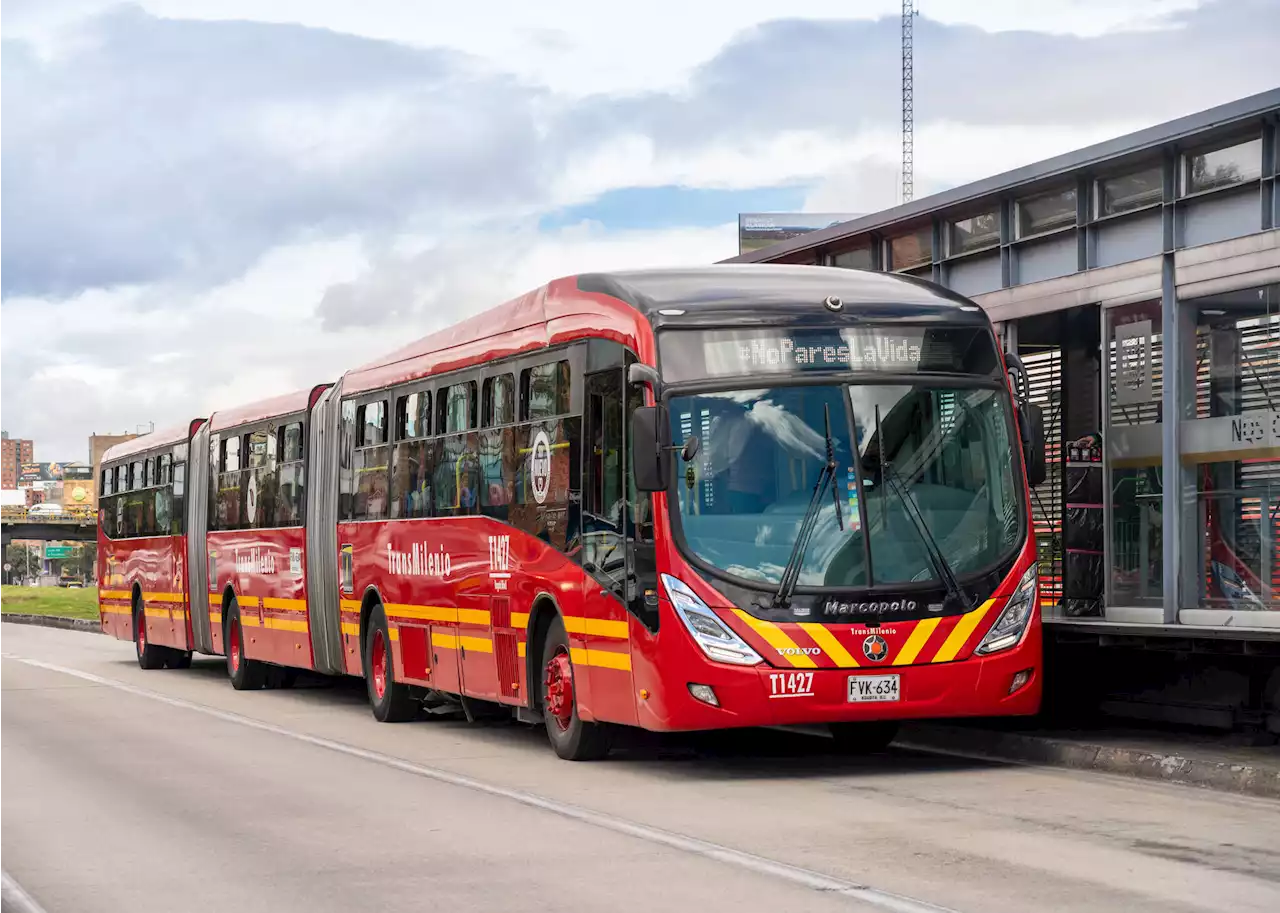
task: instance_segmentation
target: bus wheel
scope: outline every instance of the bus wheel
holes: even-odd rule
[[[574,672],[563,621],[557,616],[553,619],[547,632],[542,659],[543,668],[541,698],[542,714],[551,744],[558,756],[565,760],[583,761],[603,758],[609,751],[608,733],[603,725],[582,721],[578,715],[574,683]]]
[[[364,663],[366,682],[373,716],[380,722],[403,722],[413,719],[417,715],[418,705],[411,694],[409,687],[394,680],[394,668],[390,645],[389,629],[384,609],[381,605],[376,605],[371,614],[366,640]]]
[[[265,670],[262,663],[248,659],[244,653],[244,639],[238,604],[233,597],[225,619],[226,628],[224,640],[226,647],[226,654],[228,674],[234,690],[256,690],[262,688],[265,680]]]
[[[145,610],[139,601],[134,607],[134,627],[136,654],[140,667],[145,670],[162,669],[165,663],[166,648],[151,643],[147,636],[145,620]]]
[[[171,648],[168,656],[166,659],[166,666],[171,669],[186,669],[190,667],[192,662],[192,652],[188,651]]]
[[[884,751],[898,734],[899,724],[893,721],[876,721],[860,723],[839,723],[830,725],[831,734],[838,750],[846,754],[866,754]]]

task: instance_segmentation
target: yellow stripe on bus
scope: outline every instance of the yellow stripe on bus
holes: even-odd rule
[[[350,622],[341,622],[341,631],[343,635],[354,636],[358,636],[360,632],[359,624]]]
[[[779,655],[790,663],[793,667],[806,668],[816,668],[817,664],[811,657],[802,653],[795,641],[775,624],[757,619],[740,609],[733,609],[736,615],[778,651]]]
[[[483,637],[465,636],[457,636],[457,642],[461,648],[475,652],[493,653],[494,648],[492,640]]]
[[[131,598],[131,594],[129,591],[119,590],[100,590],[98,595],[102,598],[115,599],[127,599]]]
[[[995,600],[990,599],[977,608],[962,616],[933,659],[934,663],[945,662],[953,660],[977,626],[993,605]]]
[[[897,655],[891,665],[908,665],[914,662],[941,621],[941,617],[934,617],[920,620]]]
[[[456,650],[458,647],[458,637],[452,633],[432,631],[431,637],[432,645],[446,649],[452,649]]]
[[[305,633],[309,630],[306,620],[299,620],[270,617],[263,618],[262,626],[269,629],[278,630],[285,630]]]
[[[577,664],[627,671],[631,669],[630,655],[626,653],[578,648],[570,648],[571,660]]]
[[[512,612],[510,615],[510,623],[512,627],[519,628],[526,628],[528,625],[530,613],[524,612]]]
[[[527,652],[527,644],[524,642],[518,642],[517,649],[518,657],[525,657]]]
[[[181,593],[161,592],[144,592],[142,595],[144,600],[160,602],[175,602],[180,603],[185,602],[185,595]]]
[[[629,638],[629,627],[627,621],[618,621],[588,618],[576,616],[564,616],[563,620],[567,633],[588,635],[625,640]]]
[[[413,619],[484,626],[489,626],[491,617],[487,610],[402,604],[387,604],[383,607],[389,617]]]
[[[823,625],[814,623],[800,623],[798,626],[813,639],[816,644],[841,668],[857,668],[859,665],[855,658],[840,644],[832,632]]]
[[[131,611],[128,607],[123,607],[104,605],[100,604],[100,611],[104,614],[111,614],[125,616],[131,616]]]
[[[209,614],[209,618],[210,622],[216,624],[220,624],[222,620],[222,614],[219,610],[218,612],[210,611]]]
[[[306,611],[307,603],[305,599],[284,598],[274,597],[262,597],[262,604],[264,608],[291,611]]]

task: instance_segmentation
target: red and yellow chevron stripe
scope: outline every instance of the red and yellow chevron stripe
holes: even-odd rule
[[[967,657],[984,630],[983,622],[996,617],[995,606],[1002,598],[988,600],[966,614],[887,623],[874,630],[861,625],[843,625],[812,623],[774,623],[759,619],[738,608],[726,613],[726,619],[751,646],[772,664],[804,669],[878,668],[948,662]],[[882,661],[871,661],[863,652],[864,641],[873,634],[880,634],[889,650]]]

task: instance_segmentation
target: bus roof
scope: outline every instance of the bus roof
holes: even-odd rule
[[[143,453],[160,447],[171,446],[188,441],[192,422],[183,425],[163,428],[110,447],[102,456],[102,462],[106,463]]]
[[[342,380],[344,393],[358,393],[382,388],[429,375],[472,366],[542,348],[554,343],[606,333],[638,350],[652,342],[647,321],[630,306],[618,299],[580,289],[576,277],[561,278],[407,345],[379,359],[348,372]]]
[[[218,431],[269,419],[307,412],[309,402],[310,388],[266,399],[236,408],[216,411],[210,418],[210,431]]]
[[[890,306],[906,315],[926,316],[951,315],[963,318],[965,314],[976,313],[976,304],[952,291],[916,277],[891,273],[831,267],[767,264],[716,264],[696,267],[587,274],[578,277],[579,288],[620,298],[657,323],[676,322],[685,323],[731,311],[775,311],[779,317],[795,316],[807,308],[821,307],[829,296],[838,296],[847,308]],[[663,321],[662,310],[684,310],[683,321]]]
[[[668,325],[695,325],[705,321],[732,319],[735,314],[757,320],[764,316],[786,321],[802,317],[806,308],[822,308],[826,298],[837,295],[850,310],[875,307],[880,317],[890,308],[894,319],[948,319],[985,324],[985,315],[976,304],[949,290],[917,278],[889,273],[825,267],[767,264],[714,264],[706,266],[593,273],[562,278],[405,346],[343,375],[345,393],[372,391],[436,373],[468,367],[575,338],[605,334],[631,345],[639,354],[652,340],[652,328]]]

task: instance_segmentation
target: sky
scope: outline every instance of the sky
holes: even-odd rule
[[[899,0],[617,4],[576,2],[405,3],[401,0],[6,0],[0,13],[3,116],[0,261],[0,421],[11,436],[34,439],[37,460],[86,460],[88,435],[178,424],[217,410],[311,385],[561,275],[600,269],[708,263],[734,255],[739,211],[875,212],[898,202],[900,144]],[[919,0],[915,34],[916,197],[921,196],[1280,85],[1280,0]]]

